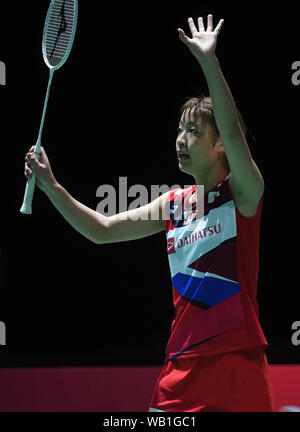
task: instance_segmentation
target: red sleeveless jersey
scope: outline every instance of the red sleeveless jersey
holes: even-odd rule
[[[204,211],[202,217],[197,217],[196,205],[188,205],[188,200],[197,187],[194,185],[186,189],[176,189],[171,191],[165,209],[165,226],[168,248],[168,256],[171,274],[173,298],[175,312],[169,340],[166,349],[166,360],[172,360],[180,356],[188,358],[216,354],[257,347],[265,349],[268,345],[258,320],[257,285],[259,266],[259,246],[260,224],[263,197],[260,201],[256,214],[252,217],[245,217],[237,210],[230,184],[229,175],[204,195]],[[178,209],[182,212],[181,217],[175,216]]]

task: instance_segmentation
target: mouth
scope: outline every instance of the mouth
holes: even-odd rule
[[[177,155],[179,160],[184,160],[189,158],[190,157],[186,154],[182,153],[178,153]]]

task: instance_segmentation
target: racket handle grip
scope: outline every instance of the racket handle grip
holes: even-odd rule
[[[23,214],[31,214],[32,212],[32,204],[35,187],[36,181],[36,175],[34,172],[34,168],[33,171],[31,178],[27,180],[24,196],[23,203],[21,207],[20,212]],[[39,159],[39,153],[35,153],[37,159]]]

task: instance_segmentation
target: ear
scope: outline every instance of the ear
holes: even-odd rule
[[[215,144],[218,152],[219,159],[222,160],[223,160],[225,170],[226,169],[229,173],[230,171],[230,169],[228,161],[222,141],[220,137],[218,137]]]
[[[222,157],[225,152],[222,141],[220,137],[217,137],[217,138],[214,145],[215,145],[215,147],[218,152]]]

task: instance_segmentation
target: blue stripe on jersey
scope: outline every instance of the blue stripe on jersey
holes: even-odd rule
[[[185,298],[186,298],[192,302],[201,302],[211,306],[213,306],[231,297],[240,291],[239,283],[221,279],[211,276],[205,276],[202,278],[192,276],[181,273],[177,273],[172,279],[174,288]]]

